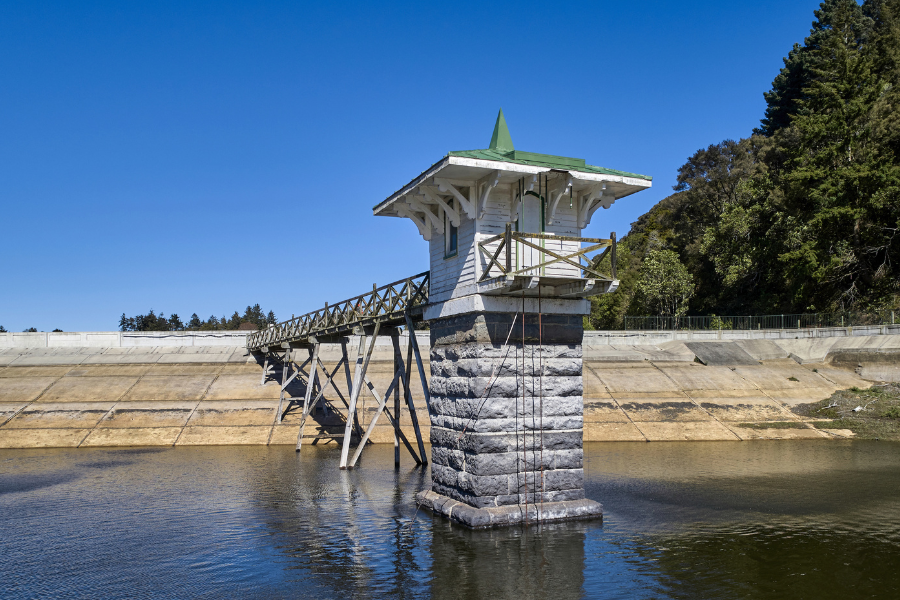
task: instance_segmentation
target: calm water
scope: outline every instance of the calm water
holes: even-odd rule
[[[0,451],[0,595],[4,598],[116,597],[139,598],[305,597],[314,598],[421,597],[454,598],[900,598],[900,445],[882,442],[784,442],[590,444],[586,449],[587,495],[604,503],[605,521],[471,532],[414,510],[411,497],[428,482],[428,473],[405,467],[394,471],[392,446],[369,447],[357,471],[339,472],[337,450],[307,447],[299,458],[290,447],[214,447],[210,448]]]

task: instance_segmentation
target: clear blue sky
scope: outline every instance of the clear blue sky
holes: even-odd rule
[[[410,220],[372,217],[371,208],[447,152],[487,147],[498,108],[503,107],[517,149],[585,158],[590,163],[654,176],[653,187],[596,214],[586,235],[625,234],[638,216],[670,193],[678,167],[699,147],[748,135],[764,113],[763,97],[789,49],[807,35],[818,0],[714,2],[429,3],[173,2],[6,2],[0,6],[0,323],[8,329],[112,330],[121,314],[156,312],[223,316],[257,302],[282,319],[428,269],[427,247]]]

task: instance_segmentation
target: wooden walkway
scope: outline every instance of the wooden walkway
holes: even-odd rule
[[[395,464],[399,464],[401,442],[418,465],[427,465],[427,458],[409,383],[413,360],[416,364],[427,407],[429,403],[428,385],[414,329],[414,323],[421,320],[424,309],[428,302],[429,273],[425,272],[381,287],[374,286],[370,292],[300,316],[248,335],[247,348],[263,365],[261,384],[281,365],[281,391],[278,412],[278,423],[294,405],[302,409],[301,425],[295,450],[300,451],[304,439],[341,439],[343,444],[339,468],[353,468],[383,413],[395,430]],[[393,345],[395,375],[384,394],[377,390],[366,373],[379,335],[389,335]],[[344,417],[344,433],[305,434],[306,422],[322,403]],[[378,405],[364,432],[360,425],[356,407],[361,393],[374,395]],[[338,342],[343,353],[338,364],[329,372],[319,355],[322,342]],[[415,432],[415,448],[400,429],[401,389]],[[303,399],[286,397],[285,389],[297,378],[306,385]],[[350,333],[359,336],[354,372],[351,376],[348,342]],[[405,327],[409,334],[405,361],[400,345],[400,327]],[[327,389],[332,389],[343,406],[337,406],[324,398]],[[346,397],[340,387],[341,372],[346,383]],[[355,453],[350,458],[350,447],[354,439],[357,443]],[[392,408],[387,404],[392,395],[394,399]]]
[[[307,344],[311,338],[337,337],[353,332],[357,327],[379,324],[390,326],[403,325],[408,314],[415,321],[420,320],[425,306],[428,302],[429,272],[425,272],[378,288],[373,286],[373,291],[330,305],[326,303],[324,308],[291,319],[257,332],[249,334],[247,338],[247,348],[252,352],[268,352],[270,348],[282,348],[284,344]]]

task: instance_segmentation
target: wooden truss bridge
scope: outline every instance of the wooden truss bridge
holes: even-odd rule
[[[374,286],[370,292],[297,317],[248,335],[247,347],[263,364],[262,385],[280,363],[282,371],[278,423],[295,404],[302,410],[296,450],[300,451],[304,439],[341,439],[343,443],[340,464],[341,469],[353,468],[382,414],[386,416],[393,428],[395,439],[395,463],[399,464],[399,443],[403,444],[418,465],[428,464],[410,387],[411,367],[415,360],[427,407],[429,402],[428,387],[414,326],[421,318],[428,301],[429,273],[425,272],[381,287]],[[366,373],[379,335],[391,337],[394,354],[394,376],[385,393],[378,391]],[[306,424],[311,414],[320,406],[344,431],[323,431],[309,435],[305,434]],[[377,407],[364,432],[361,428],[357,412],[360,395],[368,393],[375,397]],[[400,428],[400,389],[410,414],[416,439],[414,448]],[[342,356],[336,366],[329,371],[321,358],[322,343],[339,344]],[[305,394],[301,402],[299,398],[286,398],[286,389],[297,378],[305,384]],[[354,372],[351,377],[348,337],[352,334],[359,336]],[[325,391],[331,387],[347,411],[345,417],[340,409],[324,399]],[[400,327],[407,327],[408,341],[405,362],[400,345]],[[346,381],[346,397],[338,385],[341,371]],[[355,438],[358,442],[354,456],[349,456],[351,443]],[[393,394],[393,411],[387,404]]]

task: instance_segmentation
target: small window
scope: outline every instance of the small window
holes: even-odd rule
[[[458,252],[458,227],[453,225],[448,215],[445,212],[444,219],[445,226],[444,230],[445,250],[445,258],[448,258],[456,256]],[[451,208],[456,209],[456,198],[452,199],[450,204]]]

